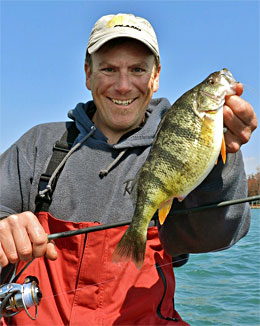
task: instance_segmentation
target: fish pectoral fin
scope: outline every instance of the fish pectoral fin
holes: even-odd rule
[[[221,147],[221,154],[224,165],[226,162],[226,148],[224,134],[223,135]]]
[[[171,199],[169,200],[162,204],[162,205],[159,209],[158,213],[159,219],[160,224],[162,225],[164,222],[166,218],[170,211],[172,205],[173,199]]]

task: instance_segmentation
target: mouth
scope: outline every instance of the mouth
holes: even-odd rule
[[[114,104],[122,106],[127,106],[133,103],[137,98],[129,99],[121,100],[117,99],[109,98]]]

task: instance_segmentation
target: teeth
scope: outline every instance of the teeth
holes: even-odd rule
[[[126,106],[130,104],[134,101],[134,99],[126,100],[122,100],[110,99],[114,102],[113,103],[120,105],[122,105]]]

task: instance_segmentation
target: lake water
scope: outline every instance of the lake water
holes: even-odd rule
[[[175,297],[177,310],[185,321],[189,322],[193,326],[243,326],[260,326],[260,209],[251,209],[252,215],[252,220],[249,232],[243,239],[230,249],[213,253],[195,255],[191,255],[188,263],[182,267],[175,269],[176,283],[176,292]]]

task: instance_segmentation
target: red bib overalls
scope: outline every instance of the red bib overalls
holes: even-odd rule
[[[25,276],[32,275],[38,278],[43,297],[38,308],[38,316],[36,321],[31,320],[23,311],[12,317],[10,321],[6,320],[7,325],[36,325],[56,326],[67,325],[79,326],[96,325],[162,325],[187,326],[188,324],[182,320],[178,313],[174,310],[173,301],[175,285],[172,263],[172,258],[165,253],[159,241],[157,227],[148,228],[146,256],[143,267],[138,271],[133,263],[122,263],[116,264],[111,261],[111,256],[117,244],[121,238],[127,227],[121,227],[90,233],[86,236],[85,234],[55,240],[58,256],[57,261],[50,261],[43,257],[35,260],[24,272],[18,281],[23,283]],[[80,223],[58,220],[46,212],[39,212],[38,217],[45,230],[49,234],[97,225],[97,223],[80,222]],[[20,263],[17,272],[26,264]],[[34,308],[29,308],[32,315]]]

